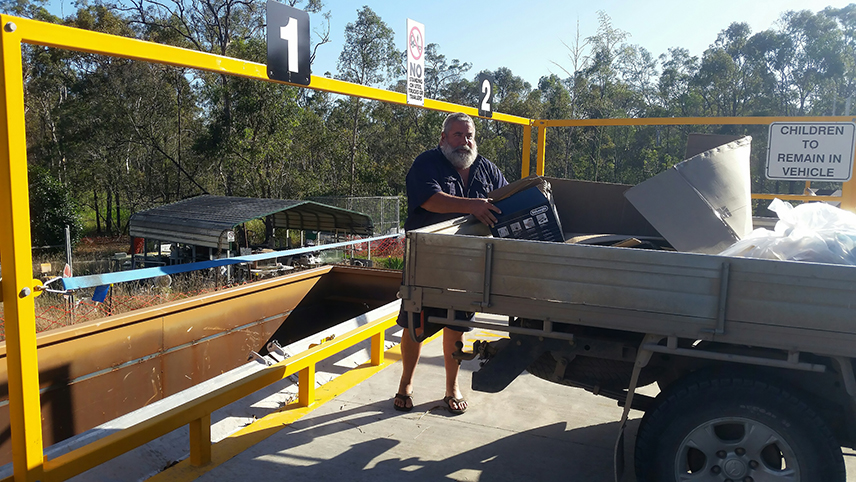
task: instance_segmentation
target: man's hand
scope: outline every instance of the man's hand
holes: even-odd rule
[[[492,204],[490,199],[480,198],[469,199],[471,208],[469,213],[476,217],[481,222],[490,227],[493,227],[497,221],[497,219],[494,213],[501,214],[501,210],[493,204]]]
[[[464,198],[450,195],[442,192],[433,194],[426,202],[421,205],[422,208],[432,212],[441,213],[450,213],[471,214],[476,217],[479,221],[492,228],[497,221],[495,214],[501,214],[501,210],[490,202],[490,199],[480,198]]]

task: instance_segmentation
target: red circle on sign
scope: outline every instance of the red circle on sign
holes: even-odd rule
[[[411,54],[414,60],[418,60],[421,58],[423,51],[423,40],[421,31],[417,27],[413,27],[410,32],[409,37],[408,43]]]

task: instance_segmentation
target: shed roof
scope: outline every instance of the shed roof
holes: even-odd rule
[[[371,235],[373,230],[372,220],[368,215],[311,201],[268,199],[222,196],[203,195],[136,213],[131,216],[129,230],[131,236],[217,248],[226,246],[226,234],[236,226],[251,220],[273,215],[275,228],[336,232],[336,231],[359,235]]]

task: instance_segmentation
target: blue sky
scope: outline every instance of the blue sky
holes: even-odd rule
[[[656,57],[674,47],[685,47],[692,55],[701,56],[705,49],[714,42],[718,33],[734,21],[747,22],[755,33],[773,27],[784,11],[805,9],[817,12],[828,6],[840,8],[853,1],[813,0],[598,0],[547,0],[471,2],[439,0],[422,2],[393,0],[373,1],[325,0],[326,9],[331,10],[331,43],[320,47],[313,69],[313,75],[322,75],[326,71],[336,72],[337,59],[342,47],[345,26],[356,19],[357,10],[367,4],[395,31],[397,44],[404,51],[406,18],[411,18],[425,25],[426,42],[439,44],[441,53],[449,59],[456,58],[474,64],[469,76],[474,77],[480,70],[506,67],[536,87],[539,77],[553,73],[566,76],[553,62],[566,66],[570,70],[567,50],[562,42],[570,45],[574,42],[578,21],[581,40],[595,34],[598,26],[597,11],[602,10],[611,18],[613,27],[631,34],[626,42],[644,47]],[[68,15],[74,11],[73,0],[51,0],[50,7],[52,13]]]

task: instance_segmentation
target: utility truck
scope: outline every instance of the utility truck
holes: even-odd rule
[[[625,407],[616,448],[616,481],[624,469],[623,433],[630,408],[645,411],[635,439],[635,469],[638,481],[844,481],[846,477],[841,447],[856,447],[856,381],[853,362],[856,357],[856,266],[734,257],[671,250],[660,234],[623,195],[632,186],[547,178],[566,239],[565,243],[493,237],[485,226],[466,216],[406,233],[404,277],[400,293],[405,311],[418,314],[425,307],[447,309],[448,317],[429,317],[422,332],[409,328],[417,341],[447,324],[507,332],[509,338],[492,342],[475,342],[472,353],[458,352],[460,358],[483,358],[482,368],[473,375],[473,390],[499,392],[525,370],[538,377],[612,398]],[[454,310],[499,314],[506,322],[463,321],[455,319]],[[636,393],[637,388],[654,384],[660,389],[656,398]]]

